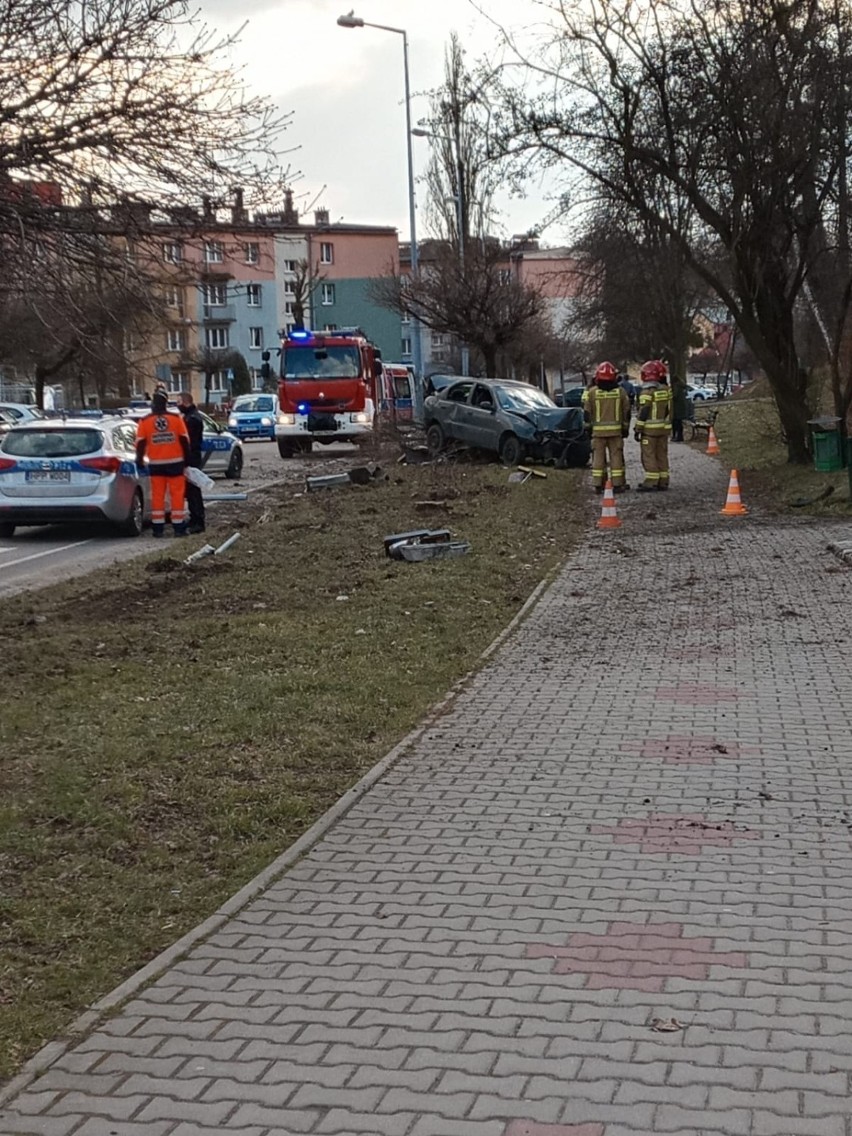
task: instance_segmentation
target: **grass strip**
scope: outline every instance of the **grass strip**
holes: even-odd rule
[[[506,471],[492,465],[396,466],[385,482],[308,493],[281,486],[254,498],[210,539],[216,544],[238,526],[242,537],[224,557],[181,563],[199,541],[180,542],[57,588],[7,599],[0,606],[0,647],[4,673],[0,739],[0,1079],[5,1079],[80,1012],[198,923],[284,850],[410,729],[453,683],[476,665],[480,653],[576,542],[584,526],[577,472],[549,470],[546,479],[508,486]],[[471,554],[457,559],[410,565],[385,558],[384,535],[419,527],[446,527],[472,544]]]

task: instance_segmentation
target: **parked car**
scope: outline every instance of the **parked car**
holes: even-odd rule
[[[716,388],[702,385],[698,386],[691,384],[686,384],[686,394],[688,398],[694,401],[701,401],[715,399],[718,397]]]
[[[458,380],[460,376],[453,374],[434,374],[426,377],[424,389],[426,397],[439,393]]]
[[[450,440],[462,442],[473,448],[496,453],[505,465],[515,465],[527,458],[552,461],[559,465],[582,466],[587,465],[591,450],[590,438],[581,408],[560,408],[542,391],[526,383],[508,380],[461,379],[425,400],[424,409],[427,445],[432,453],[439,453]]]
[[[9,538],[17,526],[42,525],[86,521],[108,521],[124,535],[139,536],[150,511],[147,477],[137,469],[135,458],[135,423],[115,416],[99,419],[69,417],[65,419],[32,419],[11,429],[0,439],[0,537]]]
[[[0,436],[8,432],[16,423],[16,419],[11,414],[6,411],[0,410]]]
[[[228,419],[228,430],[240,439],[251,439],[249,438],[275,440],[275,421],[277,410],[277,398],[274,394],[258,393],[238,396],[233,403]]]
[[[560,390],[554,391],[553,398],[554,404],[559,407],[578,407],[582,406],[582,400],[584,392],[587,389],[585,385],[579,384],[566,387]]]
[[[21,423],[45,418],[44,412],[34,405],[22,403],[10,402],[0,403],[0,411],[10,416],[17,423]]]

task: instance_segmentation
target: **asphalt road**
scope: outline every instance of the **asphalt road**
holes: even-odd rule
[[[12,538],[0,540],[0,599],[24,591],[45,588],[75,576],[150,552],[153,546],[148,531],[138,540],[115,535],[105,528],[77,525],[18,528]],[[275,443],[252,442],[244,444],[245,463],[242,479],[238,482],[217,478],[215,493],[251,492],[280,481],[301,481],[307,474],[329,472],[359,463],[359,451],[354,445],[343,443],[317,448],[316,452],[302,458],[285,461],[280,458]]]

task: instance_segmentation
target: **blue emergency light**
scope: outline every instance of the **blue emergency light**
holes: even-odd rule
[[[311,338],[311,333],[308,331],[300,331],[294,330],[289,333],[289,337],[292,339],[307,339]]]
[[[299,413],[304,414],[308,413],[309,408],[307,404],[299,404],[297,408]]]

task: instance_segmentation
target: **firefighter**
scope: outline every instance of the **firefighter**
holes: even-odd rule
[[[642,463],[645,475],[643,484],[638,487],[640,491],[668,490],[669,486],[668,440],[672,429],[672,396],[668,384],[668,376],[665,364],[659,360],[649,360],[642,366],[638,413],[634,435],[641,446]]]
[[[167,395],[157,390],[152,397],[150,414],[140,420],[137,428],[136,447],[136,461],[141,467],[147,454],[151,489],[152,535],[158,538],[164,537],[167,492],[170,499],[171,520],[175,536],[188,536],[185,503],[185,467],[190,464],[190,448],[188,430],[180,413],[168,411]]]
[[[583,408],[592,433],[592,469],[593,485],[596,493],[602,493],[607,477],[607,465],[615,493],[623,493],[628,487],[625,477],[624,439],[628,437],[631,411],[629,395],[619,382],[618,372],[611,362],[603,362],[596,369],[593,385],[583,393]]]

